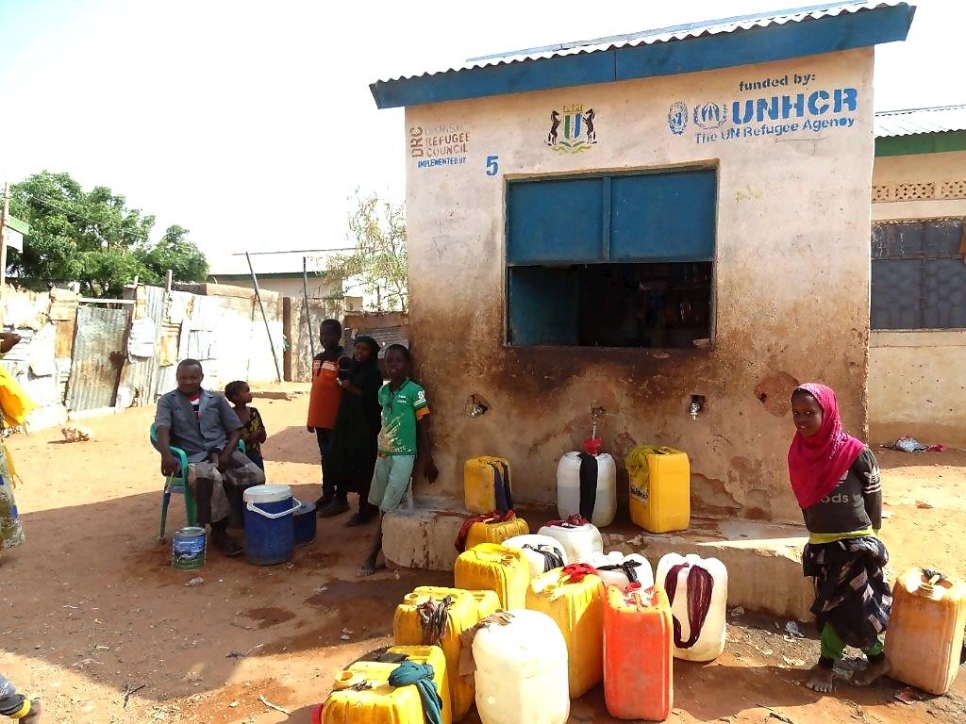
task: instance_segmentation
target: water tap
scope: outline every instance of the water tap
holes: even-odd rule
[[[704,402],[704,397],[699,395],[692,395],[692,396],[689,408],[689,414],[692,420],[696,421],[700,412],[703,408]]]

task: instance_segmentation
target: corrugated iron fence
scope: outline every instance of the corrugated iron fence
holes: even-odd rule
[[[6,289],[2,298],[3,328],[17,332],[23,339],[0,362],[21,384],[42,409],[34,419],[39,426],[62,424],[70,410],[153,405],[159,395],[174,388],[176,363],[188,357],[200,360],[205,367],[206,387],[218,390],[234,378],[256,383],[276,381],[276,367],[269,338],[270,333],[282,367],[283,313],[281,296],[270,292],[262,292],[268,330],[250,289],[201,284],[192,292],[140,286],[127,289],[124,300],[110,303],[86,301],[70,291],[54,289],[49,294]]]
[[[111,308],[81,304],[77,310],[77,320],[73,346],[71,371],[67,387],[66,404],[69,410],[86,410],[114,406],[124,357],[123,349],[130,316],[128,308]]]

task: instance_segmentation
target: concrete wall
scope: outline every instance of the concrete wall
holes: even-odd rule
[[[881,442],[909,433],[925,442],[966,446],[966,369],[962,361],[966,352],[966,330],[913,330],[909,331],[872,331],[869,367],[869,417],[871,438]],[[875,158],[873,185],[894,190],[898,183],[933,184],[937,190],[944,181],[966,181],[966,151]],[[924,198],[910,201],[877,201],[872,206],[873,220],[880,221],[966,216],[966,198]]]
[[[884,442],[908,434],[927,444],[941,443],[956,446],[966,446],[966,364],[966,330],[921,330],[917,331],[877,331],[872,333],[869,372],[869,401],[870,435],[876,442]]]
[[[602,432],[607,450],[623,452],[635,443],[651,442],[679,447],[691,454],[696,510],[761,518],[801,520],[788,488],[785,458],[792,431],[786,398],[795,380],[820,379],[838,389],[849,430],[862,434],[866,423],[870,197],[873,154],[871,49],[766,65],[406,109],[406,143],[455,126],[468,135],[449,163],[432,165],[408,158],[407,187],[412,335],[418,378],[429,389],[442,491],[460,497],[463,461],[472,455],[499,454],[512,460],[518,500],[543,504],[555,500],[555,465],[562,452],[576,448],[589,431],[592,406],[605,407]],[[719,167],[713,349],[664,351],[509,347],[505,345],[505,179],[612,170],[672,168],[690,164],[715,164]],[[731,102],[804,93],[805,117],[777,123],[798,124],[781,135],[746,133],[766,124],[735,125],[731,120]],[[598,143],[578,154],[558,153],[546,145],[550,113],[572,103],[595,109]],[[807,116],[811,92],[848,89],[856,107]],[[724,103],[726,122],[715,130],[695,128],[692,111],[709,103]],[[488,401],[491,411],[474,419],[465,415],[466,400],[474,393]],[[707,397],[707,407],[696,422],[687,417],[687,407],[693,392]],[[687,127],[677,136],[670,123],[676,102],[686,104]],[[777,89],[745,91],[742,85],[778,79]],[[814,130],[812,121],[840,119],[845,125]],[[499,174],[486,175],[486,158],[499,156]]]
[[[933,183],[939,192],[943,181],[957,181],[966,182],[966,151],[942,153],[878,157],[874,161],[873,187],[891,187],[894,193],[896,184],[915,183]],[[966,198],[939,198],[937,193],[931,198],[902,201],[877,201],[873,202],[872,219],[877,221],[966,216]]]

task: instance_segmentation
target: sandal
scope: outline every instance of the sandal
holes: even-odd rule
[[[226,533],[223,532],[219,533],[213,533],[211,538],[212,543],[219,552],[226,557],[236,557],[243,553],[244,550],[240,544],[238,543]]]
[[[345,524],[346,527],[355,527],[367,524],[374,518],[374,513],[359,511],[351,517]]]

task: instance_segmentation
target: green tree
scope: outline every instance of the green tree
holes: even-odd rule
[[[406,241],[405,205],[382,200],[375,191],[365,194],[357,192],[353,200],[354,206],[349,215],[349,239],[353,245],[351,253],[335,255],[328,261],[327,272],[337,274],[346,279],[356,276],[369,294],[375,294],[379,311],[407,310],[408,304],[408,263]]]
[[[12,186],[10,212],[30,224],[30,234],[24,239],[24,252],[10,251],[8,257],[8,271],[20,286],[44,290],[52,284],[77,282],[86,296],[118,296],[124,284],[131,283],[136,276],[147,282],[157,283],[163,279],[167,268],[172,268],[177,281],[203,281],[207,271],[204,257],[192,243],[185,238],[186,230],[176,226],[170,227],[159,242],[152,244],[149,239],[156,217],[127,207],[125,198],[102,186],[86,191],[69,174],[44,171]],[[159,273],[158,264],[168,264]]]
[[[144,281],[154,284],[159,284],[164,281],[168,269],[172,270],[174,279],[180,281],[202,281],[207,277],[208,265],[204,254],[187,237],[189,231],[178,225],[171,225],[165,232],[159,241],[152,245],[144,245],[138,251],[139,259],[146,269]]]

